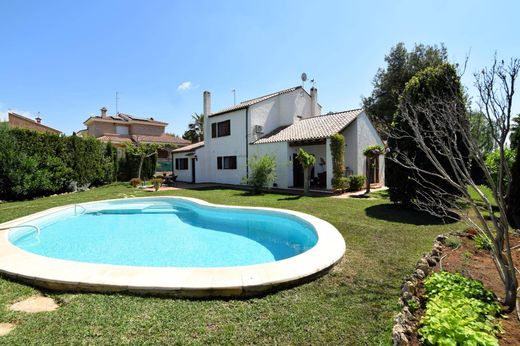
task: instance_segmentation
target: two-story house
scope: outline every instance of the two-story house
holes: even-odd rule
[[[121,113],[112,116],[107,114],[107,109],[103,107],[99,116],[91,116],[83,123],[87,128],[77,133],[82,136],[90,135],[104,142],[110,142],[118,148],[118,155],[124,155],[124,147],[130,143],[155,143],[165,145],[158,151],[158,161],[161,166],[160,170],[171,171],[171,161],[172,163],[171,151],[176,148],[188,145],[190,142],[179,137],[164,133],[168,123],[156,120],[152,117],[148,118],[138,117]]]
[[[330,137],[338,133],[345,137],[345,174],[365,175],[367,162],[363,154],[364,149],[370,145],[383,143],[377,132],[363,109],[358,109],[321,115],[321,107],[317,101],[318,91],[313,86],[308,93],[303,87],[298,86],[242,102],[233,106],[217,112],[211,112],[211,94],[206,90],[203,95],[203,108],[205,141],[173,150],[175,162],[175,172],[179,181],[194,182],[208,182],[228,184],[241,184],[249,172],[247,161],[255,156],[271,155],[276,158],[277,168],[277,177],[276,186],[280,188],[299,187],[303,185],[303,169],[295,157],[298,149],[302,148],[316,157],[316,164],[311,175],[315,186],[331,190],[332,166],[332,157],[330,147]],[[372,183],[384,184],[384,161],[381,157],[370,164],[370,178]]]
[[[15,128],[22,128],[44,133],[56,134],[58,135],[62,133],[62,132],[58,130],[43,124],[40,116],[38,115],[34,120],[18,114],[13,112],[8,112],[8,122],[7,120],[9,126]]]

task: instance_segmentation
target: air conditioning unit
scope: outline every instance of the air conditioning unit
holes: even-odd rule
[[[254,128],[254,132],[258,134],[262,134],[264,129],[263,130],[263,126],[259,125],[255,125]]]

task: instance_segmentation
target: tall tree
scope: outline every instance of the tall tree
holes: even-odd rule
[[[429,67],[419,72],[410,79],[402,93],[399,108],[395,115],[388,142],[390,152],[386,179],[386,183],[389,188],[389,194],[392,201],[413,209],[418,207],[416,202],[424,193],[425,186],[421,180],[418,171],[405,166],[399,163],[406,161],[413,161],[414,165],[421,171],[428,172],[434,170],[434,166],[427,154],[421,150],[416,138],[412,136],[414,126],[420,126],[424,133],[423,139],[426,145],[435,145],[439,135],[431,127],[427,114],[422,114],[419,110],[424,109],[426,113],[428,103],[434,98],[444,99],[444,101],[457,108],[458,113],[465,114],[465,104],[462,86],[454,66],[450,64],[444,64],[436,67]],[[436,197],[440,198],[450,198],[458,194],[452,186],[441,179],[431,176],[430,182],[439,186],[445,193]],[[448,160],[441,154],[435,154],[434,158],[443,167],[449,167]],[[405,115],[414,109],[418,123],[411,125]],[[460,142],[456,149],[468,157],[466,150]],[[435,200],[427,208],[432,209],[440,202]],[[440,217],[444,217],[443,213],[444,209],[440,208],[438,212]],[[465,164],[469,164],[469,160],[465,158]],[[453,173],[446,168],[448,173]],[[457,136],[456,131],[452,134]]]
[[[520,230],[520,115],[515,118],[516,123],[513,129],[510,137],[511,145],[511,149],[516,151],[516,158],[511,170],[511,180],[509,193],[506,200],[507,208],[507,216],[510,226],[515,229]]]
[[[373,81],[373,90],[370,96],[363,98],[363,105],[379,132],[382,138],[386,139],[388,131],[398,107],[399,102],[399,98],[404,89],[407,82],[418,72],[426,68],[440,65],[447,62],[447,50],[444,46],[416,44],[412,50],[408,51],[403,43],[398,43],[385,58],[387,66],[378,70]]]
[[[143,143],[136,137],[136,143],[133,143],[126,146],[126,150],[128,154],[135,156],[139,158],[138,174],[138,178],[141,179],[143,166],[145,159],[152,156],[157,154],[158,149],[161,148],[161,145],[154,143]]]
[[[479,92],[480,109],[493,129],[493,139],[499,153],[499,164],[497,178],[493,177],[486,166],[483,152],[476,138],[472,137],[466,110],[459,105],[460,91],[453,82],[453,76],[446,74],[444,80],[437,78],[437,83],[445,87],[432,89],[417,101],[413,94],[404,93],[398,110],[403,126],[393,128],[397,133],[391,138],[410,138],[413,142],[415,152],[410,153],[409,147],[395,147],[390,157],[396,164],[413,172],[413,180],[420,188],[412,202],[419,208],[435,215],[451,216],[454,211],[458,211],[458,215],[488,238],[492,244],[491,254],[504,287],[504,309],[509,312],[515,310],[518,284],[515,267],[512,259],[506,198],[509,194],[507,181],[511,181],[511,172],[505,156],[506,145],[510,129],[512,115],[511,111],[516,80],[520,73],[520,59],[512,59],[509,64],[495,60],[494,64],[476,75],[476,86]],[[494,201],[490,200],[472,178],[467,162],[470,157],[484,172],[487,185],[491,188]],[[469,190],[476,192],[476,198]],[[495,213],[495,203],[499,213]]]
[[[204,115],[202,114],[194,113],[192,116],[192,122],[188,126],[188,130],[184,133],[183,138],[189,140],[193,143],[199,142],[204,140]]]
[[[495,144],[493,138],[493,127],[488,121],[483,113],[478,111],[470,111],[468,115],[471,131],[472,134],[477,141],[482,150],[486,153],[493,152]]]

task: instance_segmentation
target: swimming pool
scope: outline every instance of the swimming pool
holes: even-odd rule
[[[254,208],[219,206],[195,199],[175,197],[137,198],[86,203],[55,208],[1,225],[5,233],[0,242],[0,271],[48,288],[96,291],[121,291],[163,293],[186,296],[220,296],[251,295],[279,287],[305,281],[323,273],[341,258],[345,250],[343,238],[333,226],[324,221],[303,213],[265,208]]]

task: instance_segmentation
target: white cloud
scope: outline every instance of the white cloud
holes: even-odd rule
[[[196,88],[199,86],[195,86],[192,82],[188,81],[184,81],[186,82],[182,82],[179,86],[178,84],[177,90],[180,91],[188,91]]]

